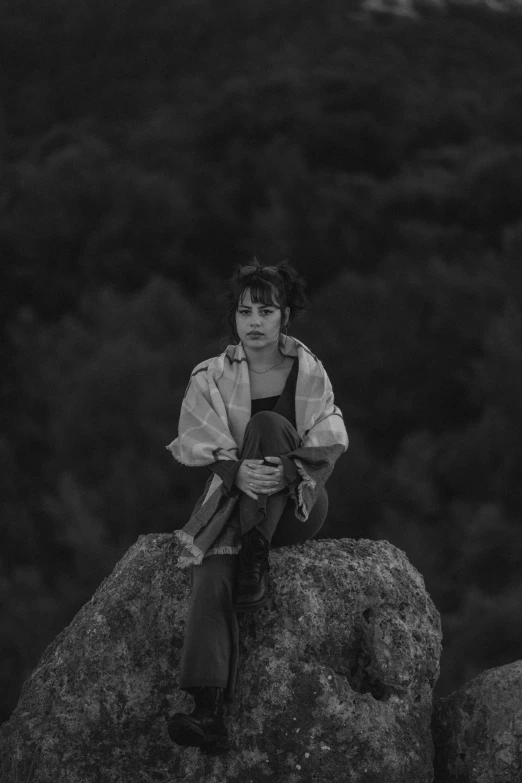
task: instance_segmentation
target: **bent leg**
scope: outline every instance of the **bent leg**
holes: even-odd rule
[[[283,456],[298,447],[300,440],[296,430],[286,418],[272,411],[262,411],[253,416],[246,428],[240,458],[245,459],[263,459],[267,456]],[[243,493],[240,499],[239,504],[242,536],[254,527],[258,528],[269,542],[287,503],[288,495],[285,491],[273,495],[259,494],[257,502]]]
[[[270,495],[259,494],[257,502],[245,495],[241,496],[239,505],[241,522],[241,530],[243,535],[254,527],[270,542],[275,546],[285,546],[308,540],[316,534],[326,519],[328,508],[328,496],[324,487],[305,523],[295,518],[295,506],[286,491]],[[263,411],[253,416],[246,429],[241,458],[264,458],[268,456],[283,456],[299,446],[300,440],[296,430],[285,417],[271,411]]]
[[[238,501],[242,539],[242,548],[239,555],[239,576],[235,607],[238,612],[254,611],[266,604],[268,597],[269,547],[284,517],[283,528],[275,545],[282,545],[304,541],[313,536],[321,526],[326,516],[327,506],[326,491],[321,497],[321,503],[316,503],[306,523],[296,519],[294,501],[290,499],[289,490],[285,489],[271,495],[259,493],[256,501],[243,493]],[[297,431],[286,418],[272,411],[263,411],[252,417],[245,433],[241,458],[263,459],[268,456],[283,456],[298,448],[300,441]]]

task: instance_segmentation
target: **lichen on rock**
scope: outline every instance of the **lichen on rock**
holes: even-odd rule
[[[270,601],[268,607],[241,619],[241,651],[236,698],[229,708],[227,719],[233,750],[221,756],[208,756],[193,748],[179,748],[168,739],[165,719],[171,712],[191,709],[191,699],[177,689],[179,656],[182,645],[189,587],[188,573],[175,568],[176,546],[171,534],[141,536],[70,624],[47,649],[25,686],[11,719],[0,728],[0,779],[6,783],[25,780],[32,762],[33,783],[146,783],[252,781],[379,783],[432,783],[433,751],[430,730],[433,686],[438,676],[441,645],[440,619],[421,577],[401,551],[385,541],[321,540],[272,551]]]

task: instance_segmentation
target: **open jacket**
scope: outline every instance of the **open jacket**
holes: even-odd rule
[[[251,398],[248,366],[243,345],[231,345],[221,354],[197,365],[192,372],[181,407],[177,438],[166,446],[180,463],[192,466],[212,465],[221,460],[239,460],[245,429],[251,417]],[[289,495],[296,505],[295,516],[305,522],[338,457],[348,448],[348,437],[341,412],[335,404],[331,384],[322,364],[303,343],[289,335],[280,350],[284,354],[298,358],[299,364],[295,398],[296,426],[300,441],[299,447],[285,456],[293,460],[301,478]],[[174,533],[182,545],[178,565],[200,564],[203,557],[213,554],[236,554],[241,547],[237,514],[232,514],[239,499],[240,492],[228,492],[221,477],[216,472],[209,480],[186,525]]]

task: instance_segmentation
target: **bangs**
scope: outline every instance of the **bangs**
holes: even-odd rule
[[[280,307],[276,299],[277,291],[274,285],[267,281],[258,278],[250,282],[245,282],[239,294],[237,307],[241,304],[244,296],[247,289],[250,289],[251,298],[253,303],[258,304],[262,304],[266,306]]]

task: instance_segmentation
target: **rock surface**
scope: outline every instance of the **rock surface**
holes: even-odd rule
[[[433,735],[436,749],[435,764],[435,783],[522,783],[522,660],[511,664],[485,671],[449,696],[439,699],[436,703],[433,716]]]
[[[34,783],[187,783],[237,781],[379,783],[432,783],[433,753],[431,734],[432,688],[438,676],[441,647],[440,619],[420,576],[401,551],[385,541],[320,540],[271,552],[271,600],[268,607],[241,621],[241,655],[236,698],[226,718],[234,750],[220,756],[208,756],[194,748],[182,749],[169,741],[164,715],[191,707],[192,699],[177,690],[177,668],[182,643],[189,585],[188,573],[175,569],[175,545],[172,535],[141,536],[70,624],[47,649],[25,686],[11,719],[0,728],[0,779],[5,783],[29,779]]]

